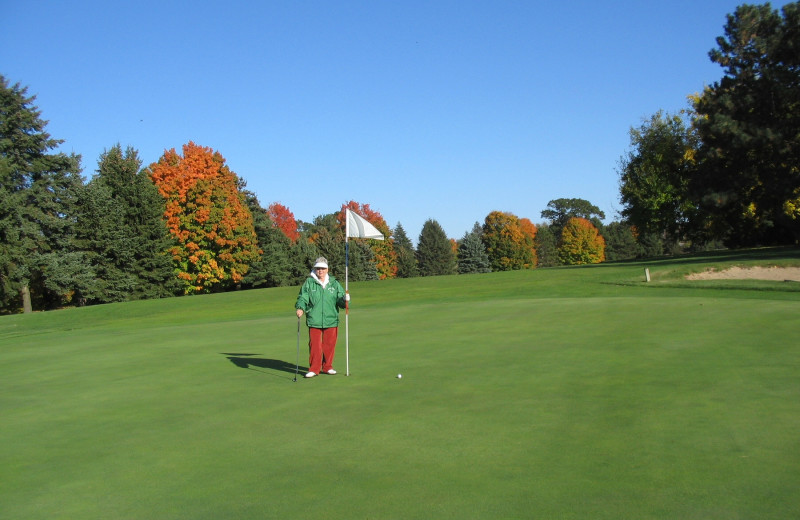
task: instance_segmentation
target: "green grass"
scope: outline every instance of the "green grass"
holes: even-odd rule
[[[800,294],[791,283],[769,282],[688,283],[683,274],[728,265],[800,265],[800,250],[771,249],[596,266],[351,284],[350,375],[293,381],[297,334],[293,306],[297,287],[100,306],[0,318],[0,509],[3,518],[48,519],[191,519],[336,518],[749,519],[800,518],[800,306]],[[335,366],[345,373],[344,337],[341,333]],[[307,362],[303,327],[300,368]],[[650,268],[654,281],[644,283],[644,267]]]

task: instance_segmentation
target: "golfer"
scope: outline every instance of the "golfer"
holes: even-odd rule
[[[338,332],[339,314],[339,309],[345,308],[346,304],[349,300],[349,296],[338,281],[329,274],[328,262],[324,257],[316,258],[315,263],[309,276],[301,287],[295,307],[298,319],[306,314],[306,323],[309,329],[309,371],[304,377],[310,378],[322,373],[334,375],[333,363]]]

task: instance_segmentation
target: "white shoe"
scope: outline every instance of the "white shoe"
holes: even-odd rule
[[[317,374],[313,372],[308,372],[305,376],[305,378],[311,378],[316,376]]]
[[[337,373],[337,371],[333,369],[331,369],[326,372],[329,375],[336,375]]]

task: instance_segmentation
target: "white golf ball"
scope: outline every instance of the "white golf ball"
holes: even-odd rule
[[[402,374],[398,374],[397,377],[399,379],[401,379],[403,377]]]

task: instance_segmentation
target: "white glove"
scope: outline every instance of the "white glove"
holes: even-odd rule
[[[350,301],[350,297],[349,293],[346,293],[344,298],[346,302],[349,302]]]

